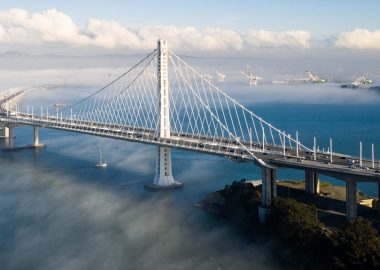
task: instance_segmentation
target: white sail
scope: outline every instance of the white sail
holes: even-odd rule
[[[107,168],[107,164],[105,160],[103,159],[102,154],[101,147],[99,150],[99,162],[94,166],[99,167],[105,168],[106,166]]]

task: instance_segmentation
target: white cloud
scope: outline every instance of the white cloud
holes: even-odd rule
[[[310,48],[310,40],[311,36],[309,32],[296,30],[283,32],[271,32],[263,30],[249,30],[245,35],[245,40],[250,46],[259,47],[289,47]]]
[[[366,29],[354,29],[353,31],[340,33],[335,41],[334,45],[339,48],[362,49],[380,49],[380,30],[370,31]]]
[[[81,27],[75,24],[70,16],[53,9],[31,14],[21,9],[12,9],[0,12],[0,44],[32,44],[59,43],[71,46],[94,46],[111,49],[116,48],[127,48],[135,50],[144,50],[153,48],[158,38],[167,38],[173,48],[185,52],[196,50],[207,51],[234,51],[249,50],[258,47],[293,47],[306,48],[310,47],[310,33],[303,31],[271,32],[262,30],[258,31],[252,30],[244,33],[216,28],[208,28],[198,29],[194,27],[159,26],[143,27],[134,29],[122,26],[118,22],[93,19],[89,20],[85,26]]]
[[[11,10],[0,12],[0,42],[5,43],[42,43],[46,42],[50,43],[54,42],[72,45],[84,45],[88,43],[88,37],[80,34],[78,28],[70,17],[54,9],[50,9],[39,13],[31,14],[24,10],[20,9],[11,9]]]
[[[179,27],[175,26],[149,26],[134,28],[124,26],[115,21],[108,21],[96,19],[91,19],[83,26],[76,25],[71,17],[55,9],[32,13],[22,9],[11,9],[0,12],[0,44],[12,45],[16,44],[27,45],[59,44],[71,47],[87,47],[111,49],[129,49],[133,51],[151,50],[159,38],[167,39],[174,50],[181,52],[201,51],[206,52],[214,51],[219,52],[236,52],[243,51],[248,52],[262,47],[277,48],[299,48],[304,49],[317,47],[324,41],[312,40],[310,32],[301,30],[293,30],[278,32],[251,29],[245,32],[240,32],[217,28],[197,28],[190,26]],[[380,49],[380,30],[372,31],[365,29],[355,29],[351,31],[341,33],[331,38],[331,44],[336,48],[365,49]]]
[[[122,26],[118,23],[113,21],[104,21],[95,19],[91,19],[87,24],[83,32],[89,40],[88,42],[89,44],[106,48],[113,48],[123,46],[134,48],[139,48],[141,43],[139,37],[134,33],[126,28]]]

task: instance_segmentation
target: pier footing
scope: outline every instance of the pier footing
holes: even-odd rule
[[[259,206],[258,209],[258,214],[259,222],[263,224],[264,223],[266,222],[266,213],[268,208],[267,207],[263,207]]]
[[[149,184],[144,184],[144,188],[147,190],[152,191],[167,191],[182,188],[184,184],[176,181],[174,181],[174,183],[169,185],[165,185]]]
[[[44,148],[47,146],[44,144],[40,144],[36,145],[32,144],[31,145],[17,146],[13,146],[1,148],[2,151],[16,151],[28,149],[39,149]]]
[[[270,206],[272,201],[277,195],[276,177],[277,173],[275,169],[266,168],[262,168],[262,207],[266,207]]]

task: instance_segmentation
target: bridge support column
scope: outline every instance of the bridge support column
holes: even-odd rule
[[[378,214],[380,214],[380,182],[376,185],[378,185],[378,199],[376,207],[377,209]]]
[[[37,148],[41,148],[46,146],[44,144],[40,144],[39,141],[39,127],[34,127],[34,140],[33,147]]]
[[[12,148],[14,145],[14,137],[15,139],[14,131],[14,127],[10,127],[12,126],[8,127],[8,131],[7,146],[8,148]]]
[[[158,86],[158,134],[162,142],[171,137],[170,130],[170,114],[169,112],[170,108],[168,72],[168,54],[169,54],[167,42],[166,40],[158,40],[157,46],[158,60],[157,72]],[[153,184],[147,184],[145,187],[152,190],[173,188],[182,186],[182,184],[174,180],[172,175],[171,154],[171,149],[168,147],[160,146],[158,150],[158,156],[156,164],[156,172]]]
[[[38,127],[34,127],[34,146],[38,146],[39,144],[39,138]]]
[[[0,137],[3,138],[9,138],[9,128],[7,127],[3,127],[1,130]]]
[[[318,195],[320,192],[320,177],[318,173],[311,171],[305,171],[305,189],[306,193],[313,195]]]
[[[264,167],[262,169],[262,205],[259,209],[259,220],[262,224],[263,223],[265,222],[265,218],[266,210],[271,204],[272,200],[277,196],[277,184],[276,182],[277,170]]]
[[[273,198],[277,197],[277,182],[276,184],[277,171],[274,169],[266,168],[262,168],[262,204],[265,208],[266,207],[270,206]]]
[[[169,188],[178,186],[181,183],[175,182],[173,176],[172,177],[171,155],[171,149],[167,147],[159,147],[158,152],[158,156],[156,166],[156,172],[154,180],[153,185],[155,185],[163,187],[169,187]]]
[[[346,217],[348,221],[352,221],[357,218],[357,185],[355,181],[346,181]]]
[[[266,168],[262,168],[262,205],[263,207],[267,207],[271,205],[271,202],[273,198],[277,196],[276,173],[277,174],[275,169]]]

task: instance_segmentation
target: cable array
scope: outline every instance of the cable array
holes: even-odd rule
[[[281,148],[288,148],[292,149],[298,146],[299,150],[303,150],[312,151],[286,133],[277,128],[252,112],[218,88],[174,53],[170,51],[169,59],[170,63],[171,77],[169,77],[170,84],[171,110],[171,127],[174,132],[181,134],[188,134],[193,138],[212,138],[216,141],[232,141],[236,143],[244,142],[246,144],[259,146],[266,150],[269,146]]]
[[[223,152],[231,150],[231,146],[238,146],[241,152],[251,156],[254,160],[259,160],[254,152],[272,152],[278,154],[287,155],[286,151],[296,152],[301,151],[312,151],[290,135],[269,123],[226,94],[189,65],[173,52],[169,50],[168,60],[169,80],[169,107],[171,137],[180,147],[201,147],[205,144],[211,145],[211,151]],[[50,115],[42,115],[42,109],[39,118],[44,124],[53,122],[56,127],[63,125],[67,128],[74,129],[89,133],[100,133],[104,135],[116,137],[125,136],[132,136],[141,140],[152,141],[160,140],[158,129],[160,118],[160,94],[158,90],[157,68],[158,64],[158,54],[155,49],[142,60],[108,84],[84,98],[67,107],[57,108],[55,113]],[[31,119],[38,119],[35,115],[29,116],[30,112],[18,115]]]

